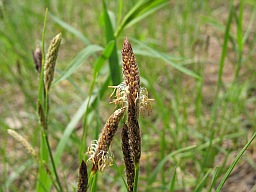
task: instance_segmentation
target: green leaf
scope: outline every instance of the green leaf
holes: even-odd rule
[[[87,98],[81,105],[77,111],[76,112],[74,116],[69,123],[65,129],[65,130],[57,147],[57,149],[54,157],[55,161],[55,163],[56,167],[57,167],[60,161],[61,156],[69,139],[71,134],[80,120],[83,116],[87,109],[89,98]],[[93,100],[97,97],[96,96],[97,95],[92,96],[92,100]]]
[[[172,192],[174,191],[175,187],[176,176],[177,172],[176,174],[176,169],[175,167],[174,173],[171,180],[170,189],[169,191]]]
[[[115,42],[113,40],[111,41],[110,41],[107,45],[100,58],[98,58],[95,64],[94,69],[94,77],[96,77],[96,74],[99,73],[99,72],[101,69],[103,65],[106,60],[107,59],[108,59],[113,51],[113,50],[115,46]]]
[[[220,88],[222,84],[222,80],[223,70],[225,62],[225,59],[227,55],[228,43],[230,33],[230,29],[233,16],[233,9],[234,9],[233,5],[231,5],[229,11],[228,20],[226,25],[224,37],[224,41],[222,47],[222,51],[219,65],[218,78],[217,86],[216,97],[217,98],[219,94]]]
[[[84,101],[80,107],[79,107],[74,116],[66,127],[64,132],[59,143],[58,144],[54,158],[56,167],[59,165],[61,156],[64,150],[66,145],[70,138],[70,136],[74,130],[76,126],[79,122],[85,113],[89,110],[90,106],[93,106],[97,98],[99,97],[101,98],[106,90],[109,82],[109,78],[108,77],[105,81],[104,85],[99,89],[95,89],[93,92],[94,94],[86,99]]]
[[[121,23],[116,30],[115,35],[115,37],[118,37],[121,32],[124,28],[127,28],[133,25],[149,15],[153,13],[162,7],[166,5],[167,5],[168,1],[164,0],[140,0],[142,1],[138,1],[138,2],[124,17]]]
[[[105,28],[105,32],[107,43],[111,42],[109,41],[114,41],[114,48],[109,58],[109,66],[111,75],[112,83],[115,85],[119,84],[121,81],[121,76],[119,68],[119,63],[117,53],[116,40],[114,36],[113,28],[112,24],[110,20],[109,13],[108,13],[106,5],[104,0],[102,1],[103,7],[104,18]]]
[[[54,21],[62,27],[68,31],[73,34],[84,42],[86,45],[90,45],[91,44],[89,40],[79,31],[67,23],[53,15],[54,14],[50,14],[50,16],[53,20]]]
[[[179,65],[173,62],[171,58],[167,55],[157,51],[143,43],[133,38],[130,38],[130,39],[138,44],[142,47],[149,51],[153,56],[163,60],[167,63],[171,65],[171,66],[184,73],[190,76],[194,77],[198,79],[201,79],[197,74],[184,67],[181,65]]]
[[[88,46],[78,53],[78,54],[73,60],[70,64],[63,72],[53,83],[53,85],[54,85],[65,79],[71,75],[73,73],[87,60],[89,56],[99,51],[102,51],[103,49],[103,48],[97,45],[90,45]]]
[[[226,181],[228,177],[231,173],[233,169],[239,160],[242,156],[249,146],[253,141],[256,137],[256,132],[255,132],[252,137],[246,144],[243,148],[239,153],[232,163],[222,179],[218,186],[216,190],[216,192],[219,192],[223,186]]]
[[[193,191],[196,192],[201,192],[204,185],[206,181],[206,180],[208,177],[210,173],[211,169],[209,169],[201,180],[198,184],[195,190]]]
[[[170,2],[166,1],[156,1],[156,2],[152,4],[147,8],[139,14],[128,23],[127,24],[124,28],[125,29],[129,28],[130,27],[138,22],[143,19],[147,17],[151,14],[156,12],[159,9],[165,6]]]

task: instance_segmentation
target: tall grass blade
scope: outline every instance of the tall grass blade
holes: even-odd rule
[[[90,45],[88,46],[78,53],[78,55],[73,59],[69,65],[62,73],[53,83],[53,85],[57,84],[58,83],[63,80],[64,80],[77,70],[88,58],[90,56],[95,53],[99,51],[101,51],[104,49],[100,46],[96,45]]]
[[[95,63],[94,68],[94,81],[97,75],[100,71],[103,66],[104,62],[108,59],[113,51],[115,46],[115,42],[113,40],[109,42],[105,48],[102,54],[97,60]]]
[[[150,15],[154,13],[158,10],[169,4],[169,2],[164,0],[165,1],[156,1],[146,8],[139,14],[128,23],[127,24],[124,28],[124,30],[130,27],[139,22]]]
[[[90,45],[91,44],[87,37],[85,36],[79,31],[78,30],[67,23],[53,15],[54,14],[49,14],[50,16],[53,20],[55,22],[63,28],[70,32],[70,33],[75,35],[75,36],[83,41],[86,45]]]
[[[151,54],[160,59],[161,59],[173,67],[182,72],[188,75],[198,79],[201,79],[197,74],[184,67],[181,65],[179,65],[173,62],[166,54],[162,54],[162,53],[157,51],[150,47],[137,40],[133,38],[129,38],[131,39],[138,44],[143,48],[144,48],[148,51],[152,53]]]
[[[213,174],[212,179],[212,180],[209,191],[212,191],[212,189],[214,186],[218,178],[219,170],[219,166],[216,166],[216,167]]]
[[[239,4],[239,13],[238,15],[236,10],[234,13],[235,19],[237,31],[237,39],[236,37],[237,45],[238,59],[237,63],[237,67],[236,67],[234,80],[236,81],[239,75],[239,72],[242,64],[243,56],[243,33],[242,35],[243,31],[242,26],[244,25],[242,24],[243,18],[243,2],[242,0]]]
[[[203,187],[206,182],[206,178],[207,179],[209,175],[211,170],[209,169],[199,183],[195,189],[194,192],[201,192]]]
[[[252,137],[246,144],[236,157],[228,169],[221,181],[216,190],[216,192],[220,192],[221,188],[222,188],[228,178],[228,177],[231,173],[233,169],[242,156],[246,150],[250,145],[256,137],[256,132],[255,132]]]
[[[133,25],[141,20],[159,9],[167,4],[168,1],[164,0],[140,0],[142,1],[138,1],[135,5],[124,17],[122,21],[118,27],[117,28],[115,34],[115,38],[116,36],[117,38],[124,28],[127,28]]]
[[[233,9],[234,9],[233,5],[231,5],[229,11],[228,18],[225,31],[224,37],[224,41],[222,47],[222,51],[220,60],[218,76],[217,89],[216,94],[216,98],[219,94],[220,88],[222,84],[222,80],[223,70],[225,62],[225,60],[227,53],[227,49],[229,37],[230,28],[232,20],[233,14]]]
[[[176,169],[177,168],[175,168],[171,181],[169,192],[174,192],[175,188],[176,174],[177,174]]]
[[[105,34],[107,43],[111,42],[109,41],[114,41],[114,48],[109,58],[109,65],[111,76],[112,82],[114,85],[118,85],[121,81],[121,74],[119,68],[119,63],[117,53],[116,40],[114,36],[114,32],[113,28],[107,9],[105,1],[104,0],[102,1],[104,17],[105,29]]]

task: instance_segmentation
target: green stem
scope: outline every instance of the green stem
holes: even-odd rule
[[[139,173],[139,163],[136,163],[135,166],[135,172],[134,185],[133,192],[137,192],[138,181]]]
[[[91,189],[90,190],[91,192],[95,192],[96,190],[96,186],[97,176],[97,172],[95,173],[91,172],[89,179],[89,185],[91,185]]]
[[[55,164],[54,160],[50,146],[48,136],[47,130],[44,130],[45,137],[44,137],[46,142],[48,151],[50,156],[51,163],[53,168],[54,174],[56,178],[60,191],[62,192],[63,190],[59,177],[57,173]],[[49,106],[49,96],[48,92],[46,92],[45,99],[45,115],[47,124],[48,124],[48,120]]]
[[[252,137],[246,144],[236,157],[228,169],[221,181],[216,190],[216,192],[219,192],[223,186],[226,181],[228,177],[231,173],[233,169],[246,150],[256,137],[256,132],[255,132]]]
[[[45,140],[47,144],[47,148],[49,153],[51,162],[55,176],[59,187],[60,191],[63,192],[63,189],[61,184],[57,173],[56,168],[53,157],[50,146],[49,142],[48,137],[49,136],[45,135]]]

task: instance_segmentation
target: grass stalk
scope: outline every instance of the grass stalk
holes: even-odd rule
[[[217,85],[216,98],[219,96],[219,92],[222,85],[222,80],[223,70],[225,62],[225,59],[227,55],[228,39],[229,41],[230,28],[233,16],[233,11],[234,7],[232,4],[229,9],[228,19],[227,22],[224,37],[224,41],[222,47],[222,51],[221,55],[219,68],[218,77]]]
[[[138,186],[139,172],[140,167],[139,163],[135,163],[135,172],[134,183],[134,187],[133,192],[137,192]]]
[[[236,157],[228,169],[221,181],[216,190],[216,192],[220,192],[221,189],[225,183],[228,178],[228,177],[231,173],[235,166],[242,156],[246,150],[250,145],[256,137],[256,131],[251,138],[246,144]]]

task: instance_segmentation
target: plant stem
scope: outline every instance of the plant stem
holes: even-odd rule
[[[135,166],[135,172],[134,185],[133,192],[137,192],[138,181],[139,173],[139,163],[136,163]]]
[[[45,143],[46,141],[48,151],[50,156],[51,163],[53,168],[54,174],[56,178],[60,191],[62,192],[63,190],[59,177],[57,173],[55,164],[54,160],[50,146],[48,136],[47,130],[44,130],[45,138],[44,136],[45,140]],[[46,121],[48,125],[48,121],[49,105],[49,96],[48,92],[46,92],[45,101],[45,111]]]

